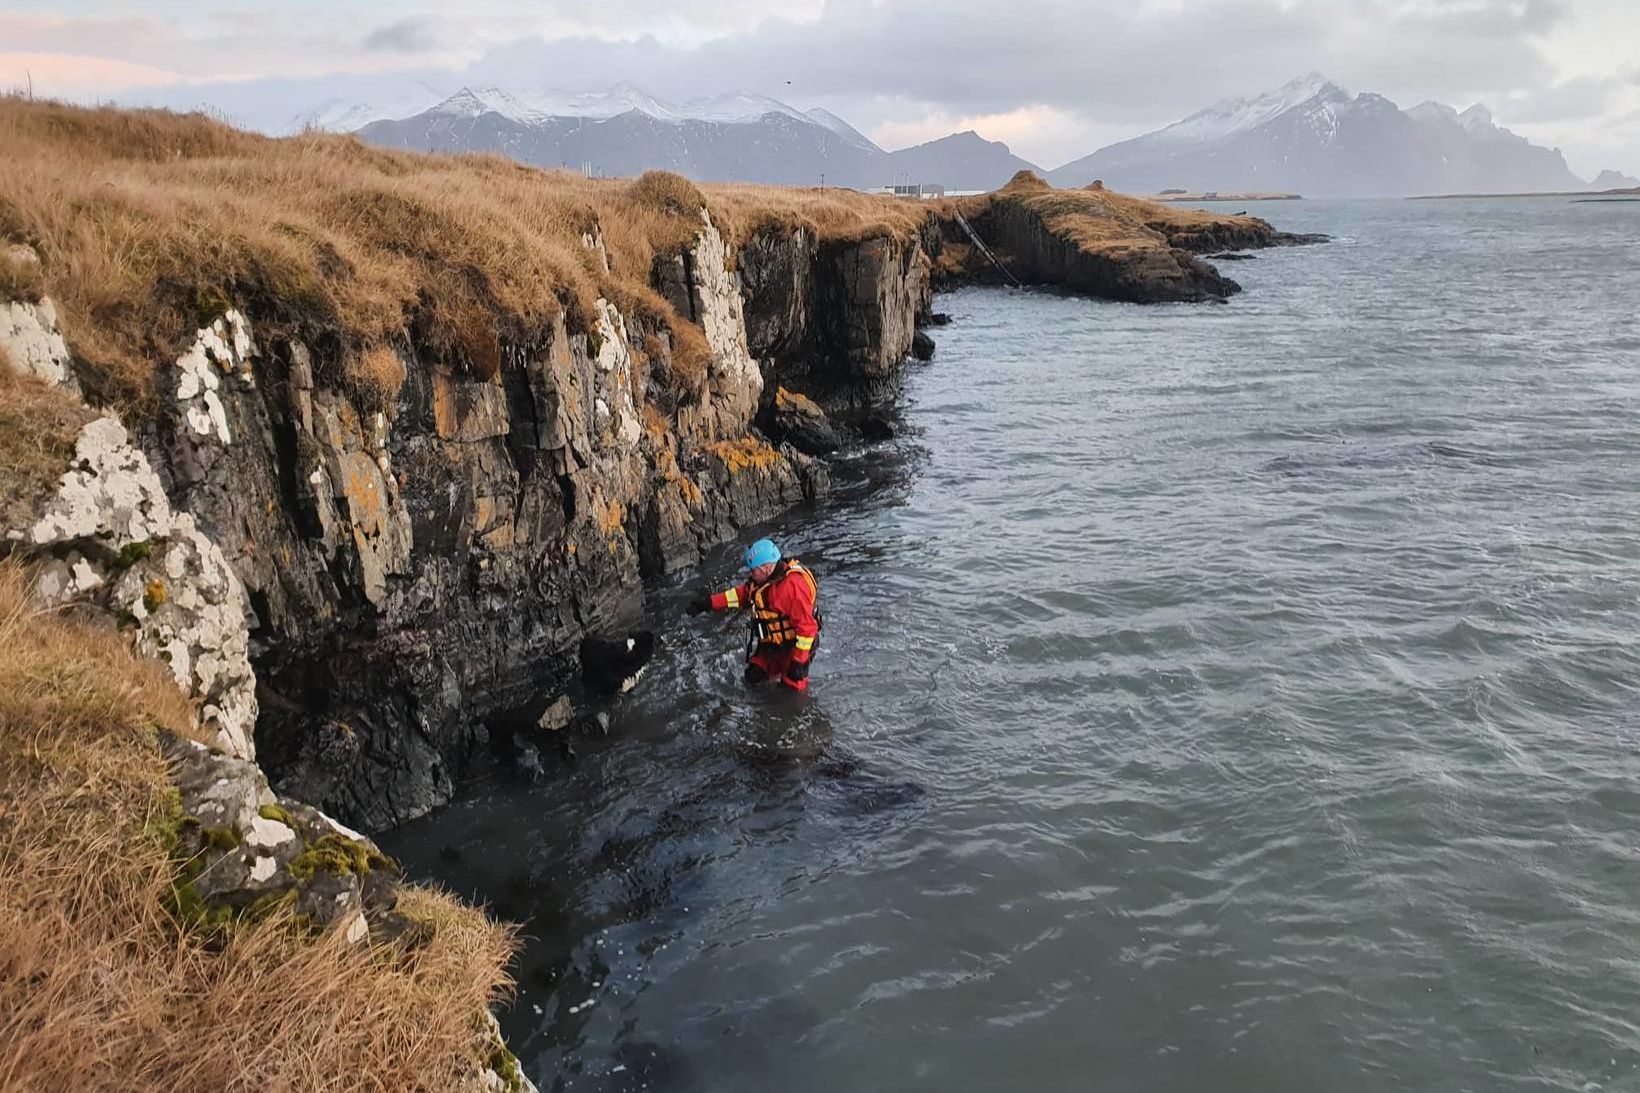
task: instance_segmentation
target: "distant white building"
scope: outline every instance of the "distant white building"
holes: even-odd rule
[[[927,199],[940,198],[946,196],[946,190],[943,185],[928,183],[907,183],[881,187],[874,192],[895,196]]]

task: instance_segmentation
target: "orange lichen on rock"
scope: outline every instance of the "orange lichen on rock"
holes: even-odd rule
[[[821,416],[822,412],[817,404],[807,397],[781,386],[777,389],[775,401],[776,410],[796,413],[808,416]]]
[[[605,535],[612,553],[617,552],[625,538],[625,524],[628,510],[624,504],[614,499],[598,504],[596,508],[597,522],[600,529]]]
[[[781,458],[779,454],[768,442],[757,437],[748,435],[734,440],[722,441],[708,446],[708,452],[719,459],[731,475],[754,469],[764,469],[774,466]]]

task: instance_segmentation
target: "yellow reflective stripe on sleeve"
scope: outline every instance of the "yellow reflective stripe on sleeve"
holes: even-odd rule
[[[808,651],[812,650],[815,638],[800,635],[795,638],[795,644],[797,649],[803,651]]]
[[[734,589],[728,589],[724,594],[727,607],[734,610],[740,606],[738,590]]]

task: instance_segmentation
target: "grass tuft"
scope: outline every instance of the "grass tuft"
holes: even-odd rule
[[[394,405],[407,378],[405,366],[397,353],[385,346],[375,346],[350,359],[346,372],[350,390],[364,409],[388,411]]]
[[[39,610],[28,598],[29,574],[15,562],[0,565],[0,789],[0,982],[0,1089],[117,1089],[138,1092],[298,1089],[448,1089],[459,1085],[479,1059],[473,1016],[502,995],[512,933],[443,893],[407,888],[400,904],[427,928],[427,941],[411,954],[349,945],[337,930],[314,938],[302,929],[286,900],[240,920],[232,930],[215,929],[209,915],[187,915],[173,851],[180,809],[157,743],[156,728],[188,734],[191,707],[160,665],[133,656],[116,633]],[[360,855],[343,847],[336,854],[352,870]]]
[[[0,347],[0,468],[0,528],[24,530],[33,522],[33,508],[42,496],[54,492],[70,463],[80,429],[95,416],[69,394],[35,377],[17,374],[4,349]]]

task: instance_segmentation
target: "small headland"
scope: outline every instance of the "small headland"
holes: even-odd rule
[[[1324,241],[1324,237],[1283,233],[1258,217],[1204,212],[1122,195],[1096,184],[1080,189],[1055,189],[1030,172],[1022,172],[996,192],[945,202],[937,212],[943,227],[934,281],[941,286],[971,282],[1002,283],[1004,276],[961,227],[965,220],[1008,272],[1023,282],[1100,297],[1144,303],[1221,301],[1240,291],[1239,283],[1219,273],[1202,255]]]

